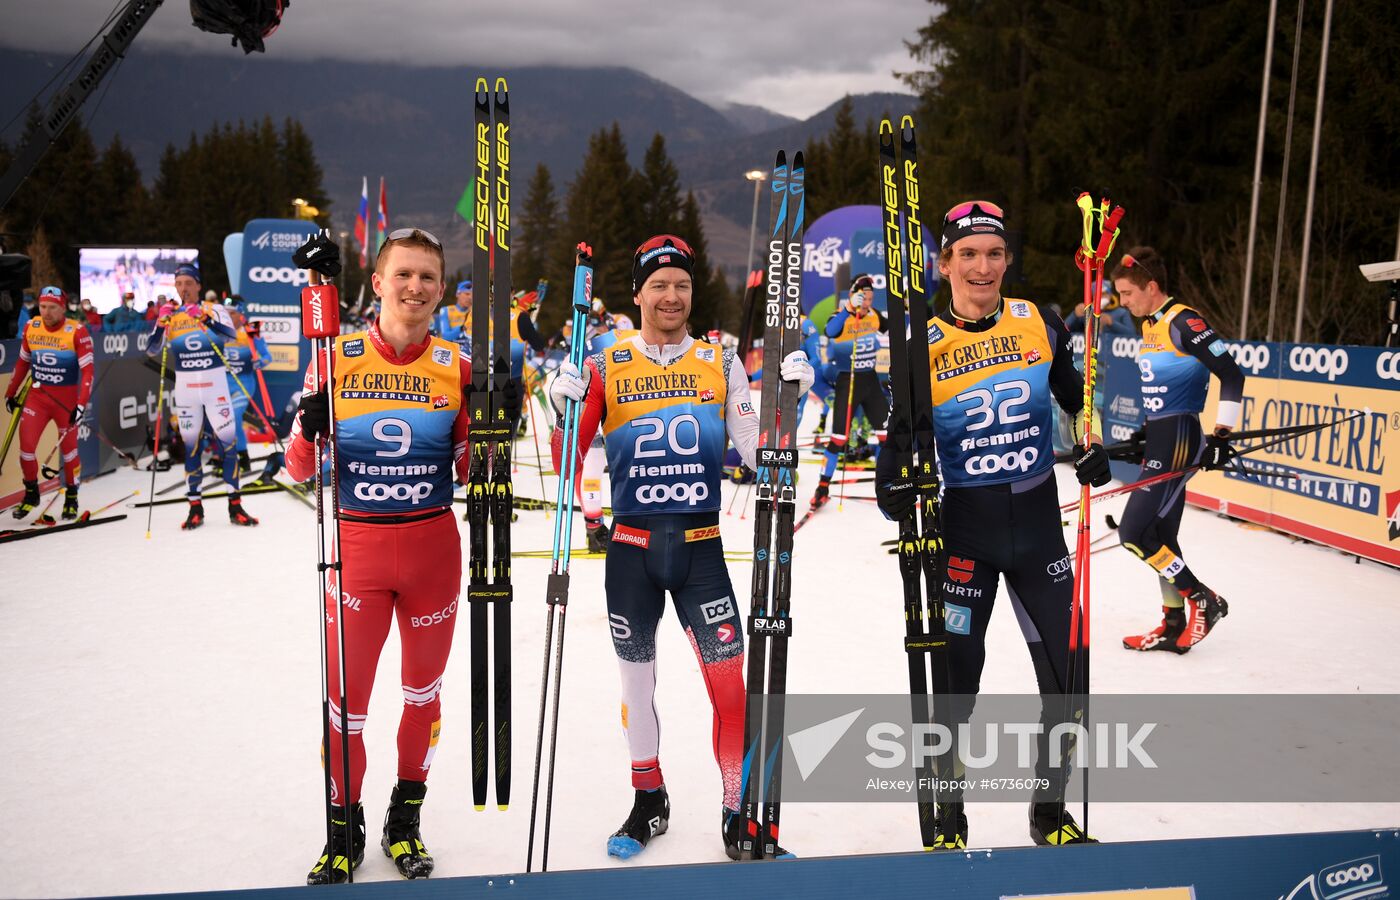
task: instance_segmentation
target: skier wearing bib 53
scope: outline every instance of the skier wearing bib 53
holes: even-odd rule
[[[681,238],[660,234],[641,244],[633,257],[632,286],[641,317],[641,330],[590,356],[581,372],[569,363],[562,365],[548,392],[557,410],[570,398],[584,403],[578,432],[580,456],[601,426],[610,470],[614,524],[606,564],[605,585],[610,624],[622,678],[622,720],[630,751],[634,805],[624,824],[608,839],[608,854],[625,859],[640,853],[650,839],[667,831],[670,805],[659,762],[659,724],[654,702],[657,628],[668,593],[695,650],[714,711],[714,751],[723,780],[722,834],[727,854],[737,859],[745,702],[743,622],[725,565],[718,524],[726,436],[735,444],[745,465],[754,468],[759,428],[745,373],[732,351],[692,339],[686,328],[692,304],[693,251]],[[815,375],[803,352],[795,351],[782,361],[781,376],[807,392]],[[560,463],[562,429],[555,430],[555,467]]]

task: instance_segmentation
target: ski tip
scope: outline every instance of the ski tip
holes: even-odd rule
[[[502,812],[506,812],[509,808],[508,804],[498,804],[498,810]]]
[[[473,805],[474,810],[480,812],[485,810],[485,804]]]
[[[148,530],[145,535],[145,539],[148,540],[152,539],[151,538],[151,531]]]
[[[614,835],[607,840],[607,852],[609,856],[624,860],[630,859],[642,852],[644,846],[638,841],[632,837]]]

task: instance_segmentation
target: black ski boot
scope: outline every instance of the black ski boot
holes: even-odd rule
[[[192,531],[202,526],[204,522],[204,512],[201,500],[191,500],[186,520],[181,526],[183,530]]]
[[[609,528],[600,521],[596,522],[586,522],[587,546],[589,552],[606,554],[611,536]]]
[[[231,495],[229,499],[228,510],[229,518],[232,524],[242,526],[255,526],[259,524],[259,520],[249,515],[242,506],[240,497]]]
[[[73,520],[77,518],[79,513],[78,502],[78,489],[75,485],[67,488],[65,494],[64,502],[61,514],[61,519],[66,520]]]
[[[239,465],[239,475],[251,473],[253,468],[248,450],[237,451],[237,457]]]
[[[386,813],[381,846],[387,856],[393,860],[401,875],[407,879],[428,878],[434,867],[433,857],[427,852],[420,835],[420,811],[426,792],[426,783],[400,779],[391,794],[390,805]]]
[[[744,833],[745,827],[744,817],[737,811],[724,808],[722,812],[722,834],[726,855],[732,860],[742,860],[741,842],[745,837]],[[770,848],[765,848],[763,859],[792,859],[796,856],[780,846],[774,845]],[[755,834],[752,838],[756,843],[760,838]]]
[[[40,495],[37,481],[23,481],[24,494],[19,504],[14,510],[13,515],[15,519],[23,519],[40,504]]]
[[[359,866],[363,860],[366,841],[364,812],[361,803],[355,803],[352,808],[351,841],[352,847],[347,849],[345,831],[347,818],[345,807],[332,806],[333,838],[324,849],[322,854],[307,876],[307,885],[316,885],[347,882],[351,871]]]
[[[1180,647],[1177,642],[1185,630],[1186,622],[1185,610],[1179,607],[1175,608],[1163,606],[1163,621],[1155,629],[1143,634],[1126,636],[1122,641],[1124,648],[1132,650],[1143,651],[1160,650],[1183,654],[1189,651],[1190,646]]]
[[[624,824],[607,840],[607,854],[620,859],[629,859],[641,853],[651,839],[667,832],[670,808],[667,792],[664,785],[653,791],[636,790],[632,809]]]
[[[1039,846],[1090,843],[1098,843],[1097,839],[1090,837],[1081,830],[1062,802],[1032,802],[1029,813],[1029,833],[1034,842]]]
[[[952,850],[962,850],[966,848],[968,836],[968,822],[962,802],[949,802],[936,804],[935,821],[935,833],[933,845],[927,849],[935,851]]]
[[[1202,641],[1218,622],[1228,614],[1228,603],[1205,585],[1199,585],[1184,598],[1187,617],[1185,629],[1175,642],[1180,652],[1184,652]]]

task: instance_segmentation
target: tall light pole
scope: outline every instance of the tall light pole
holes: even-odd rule
[[[752,270],[752,256],[755,242],[757,214],[761,186],[768,179],[768,173],[758,168],[745,172],[745,178],[754,183],[754,190],[749,244],[748,253],[746,260],[745,281]]]
[[[760,169],[753,169],[745,172],[745,178],[754,183],[754,191],[749,244],[743,283],[747,287],[749,275],[752,270],[752,259],[756,233],[757,212],[761,187],[768,177],[768,173]],[[740,324],[740,338],[741,352],[746,353],[751,345],[753,310],[751,305],[742,304],[742,318]]]

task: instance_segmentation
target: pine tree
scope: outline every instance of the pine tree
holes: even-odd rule
[[[877,180],[878,158],[878,131],[874,121],[867,121],[863,129],[856,128],[852,98],[847,94],[837,107],[832,130],[821,140],[813,142],[805,151],[805,197],[810,221],[824,213],[848,205],[870,204],[880,195]]]
[[[565,204],[567,226],[556,250],[560,268],[572,275],[574,264],[574,242],[584,240],[594,248],[594,296],[603,299],[609,310],[626,311],[632,307],[630,277],[632,254],[635,248],[630,221],[634,206],[634,174],[628,162],[626,146],[618,123],[590,136],[588,149],[568,192]]]
[[[678,170],[668,156],[663,135],[656,133],[647,149],[637,183],[637,214],[634,219],[635,227],[633,231],[637,244],[651,236],[675,232],[680,218],[680,182]]]
[[[52,249],[45,227],[41,224],[35,229],[32,237],[23,252],[31,259],[31,292],[37,296],[43,287],[51,285],[62,287],[66,290],[76,290],[77,281],[66,282],[54,260]]]
[[[693,192],[688,192],[681,206],[677,232],[691,247],[694,253],[692,279],[692,309],[690,317],[691,328],[694,333],[703,334],[712,328],[718,328],[726,311],[720,305],[720,293],[715,283],[723,278],[715,278],[712,272],[698,206]]]
[[[92,217],[86,240],[105,244],[146,243],[149,239],[147,232],[149,225],[149,198],[135,157],[117,134],[104,151],[98,164],[90,207],[103,213]]]
[[[528,289],[543,279],[551,280],[552,292],[545,306],[540,309],[538,323],[542,331],[548,323],[555,328],[564,320],[569,299],[566,295],[572,288],[572,276],[553,264],[557,255],[554,251],[559,238],[558,203],[555,197],[552,175],[545,164],[539,164],[528,182],[523,206],[515,219],[515,242],[511,258],[513,279]]]

